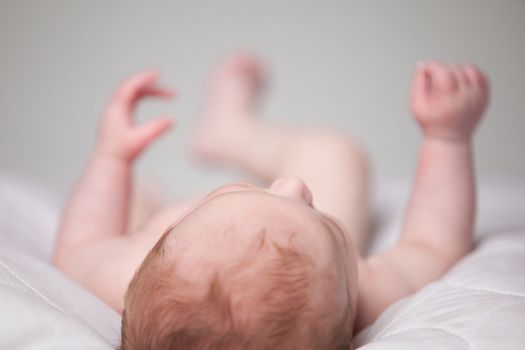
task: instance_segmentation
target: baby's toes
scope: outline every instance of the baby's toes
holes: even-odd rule
[[[216,72],[220,75],[224,75],[229,77],[234,76],[251,76],[260,69],[260,64],[256,57],[247,53],[238,53],[229,56],[223,59],[219,64]]]
[[[431,62],[427,64],[427,70],[429,73],[431,81],[431,93],[445,93],[454,92],[458,86],[458,82],[454,72],[453,68],[449,68],[448,66],[438,62]]]

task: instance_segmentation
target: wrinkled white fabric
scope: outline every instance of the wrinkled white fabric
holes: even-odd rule
[[[118,344],[120,329],[120,318],[118,314],[92,294],[69,279],[51,265],[49,259],[59,212],[58,204],[48,193],[26,181],[0,172],[0,349],[19,350],[24,349],[112,349]]]

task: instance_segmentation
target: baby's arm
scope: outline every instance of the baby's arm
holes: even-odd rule
[[[167,130],[171,124],[171,118],[165,117],[156,119],[142,125],[136,125],[133,121],[133,111],[138,101],[147,96],[170,98],[173,94],[168,90],[155,86],[158,74],[152,71],[136,75],[124,82],[112,99],[103,118],[96,146],[87,167],[76,185],[64,209],[57,239],[53,260],[58,267],[70,275],[75,273],[76,264],[72,263],[70,257],[77,255],[78,250],[97,242],[126,233],[128,218],[131,177],[131,169],[134,159],[154,140]]]
[[[424,134],[420,154],[420,159],[413,191],[399,244],[381,256],[371,258],[361,266],[360,289],[361,298],[358,325],[364,326],[372,321],[391,303],[409,294],[442,275],[451,265],[468,252],[471,247],[475,214],[475,182],[472,155],[471,136],[485,108],[488,98],[488,83],[484,75],[471,65],[448,66],[433,62],[419,66],[415,74],[412,95],[412,111]]]

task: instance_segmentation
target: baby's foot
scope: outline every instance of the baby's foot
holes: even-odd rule
[[[473,65],[445,65],[437,62],[419,63],[413,79],[411,107],[413,114],[427,136],[451,140],[469,140],[471,135],[480,119],[487,104],[489,95],[489,83],[486,77]]]
[[[238,54],[227,58],[219,64],[209,79],[201,119],[193,138],[192,146],[193,156],[210,161],[216,161],[226,157],[232,139],[242,132],[253,116],[257,99],[263,84],[262,69],[255,57],[245,54]]]

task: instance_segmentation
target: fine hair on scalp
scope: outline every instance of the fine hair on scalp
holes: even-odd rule
[[[315,283],[313,259],[292,246],[282,246],[270,240],[263,229],[245,255],[225,271],[215,271],[207,282],[206,293],[201,293],[186,279],[176,272],[177,261],[166,263],[163,258],[163,245],[170,228],[143,261],[132,280],[125,297],[125,309],[122,317],[121,344],[117,350],[171,350],[175,349],[188,350],[223,350],[306,349],[324,349],[329,350],[350,349],[353,324],[353,309],[334,319],[333,308],[328,311],[313,307],[311,293]],[[264,249],[274,249],[273,255],[254,273],[250,268],[256,254]]]

